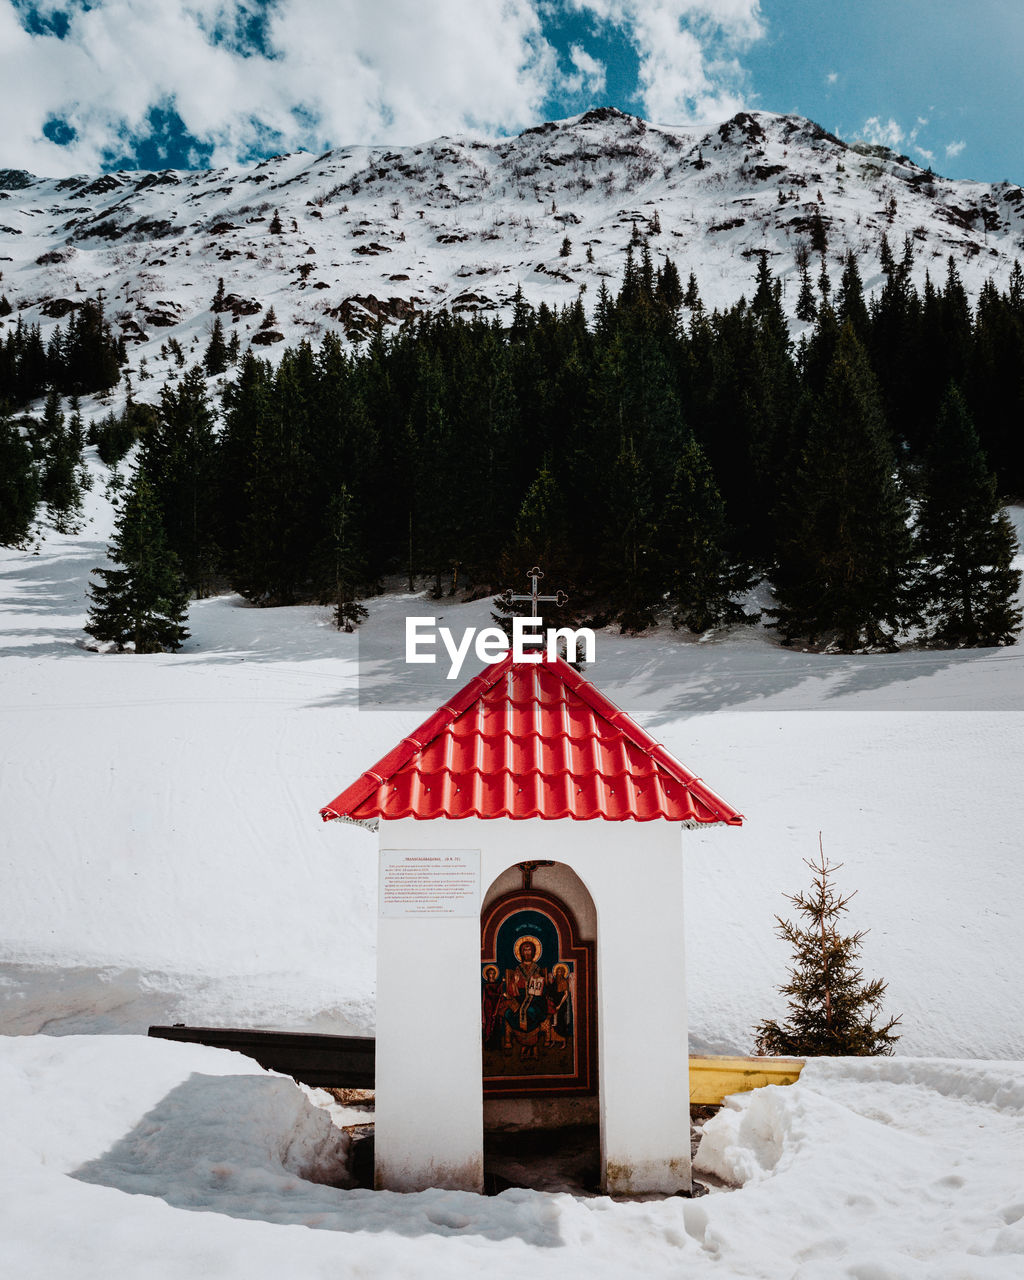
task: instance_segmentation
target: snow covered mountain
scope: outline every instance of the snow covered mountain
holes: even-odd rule
[[[335,330],[356,338],[378,315],[396,323],[415,312],[437,309],[507,316],[518,285],[534,304],[562,305],[580,297],[590,307],[603,279],[616,288],[633,224],[648,238],[654,256],[671,255],[683,276],[695,270],[706,305],[729,305],[747,291],[762,252],[783,280],[785,304],[792,313],[797,300],[796,251],[824,229],[833,283],[846,250],[857,251],[867,290],[879,285],[878,249],[883,232],[898,255],[906,235],[915,244],[915,279],[942,278],[951,253],[971,294],[991,275],[1002,284],[1016,256],[1024,257],[1024,193],[1019,185],[946,180],[883,147],[845,144],[802,117],[743,112],[718,126],[658,127],[606,107],[504,139],[454,137],[403,148],[352,146],[313,158],[304,153],[275,157],[248,168],[205,171],[124,172],[52,180],[0,169],[0,291],[14,307],[4,327],[21,317],[48,330],[86,297],[103,290],[108,313],[130,344],[131,362],[153,361],[169,336],[186,346],[206,342],[218,279],[224,280],[224,319],[238,326],[243,339],[268,347]]]

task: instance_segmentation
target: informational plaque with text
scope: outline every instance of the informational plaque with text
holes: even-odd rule
[[[466,917],[479,915],[481,900],[479,850],[385,850],[381,851],[379,904],[380,914],[386,917]]]

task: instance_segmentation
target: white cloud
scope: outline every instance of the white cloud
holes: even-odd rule
[[[915,153],[925,160],[930,164],[934,161],[935,156],[933,151],[922,147],[916,144],[914,148]]]
[[[575,9],[625,31],[639,57],[639,91],[644,115],[655,122],[672,123],[695,120],[722,119],[743,107],[743,71],[735,55],[764,34],[759,0],[569,0]]]
[[[826,83],[829,85],[835,85],[838,80],[838,74],[836,71],[832,71],[826,74]]]
[[[961,140],[948,143],[945,147],[945,155],[947,159],[952,159],[958,157],[964,150],[966,146],[966,142]]]
[[[902,129],[894,119],[890,118],[884,122],[877,115],[866,119],[861,131],[861,139],[869,144],[884,146],[895,150],[903,142],[905,135]]]
[[[5,124],[0,163],[54,175],[98,169],[106,159],[130,149],[127,140],[144,132],[153,106],[173,106],[197,141],[213,147],[213,163],[229,163],[257,146],[319,149],[351,142],[414,142],[457,130],[506,131],[533,122],[558,75],[556,54],[543,36],[534,0],[446,0],[441,4],[423,4],[421,0],[390,0],[386,7],[368,0],[279,0],[268,13],[268,42],[273,56],[245,56],[231,45],[210,43],[213,30],[231,30],[253,11],[244,0],[96,0],[88,11],[74,10],[66,39],[25,33],[10,0],[0,0],[0,116]],[[64,119],[76,130],[77,139],[65,148],[48,141],[41,130],[50,118]],[[604,69],[581,50],[576,73],[590,84]],[[36,6],[49,13],[66,7],[53,0]]]
[[[606,87],[606,67],[579,44],[570,49],[572,70],[564,75],[538,16],[549,0],[387,0],[276,0],[264,8],[267,55],[238,49],[237,40],[215,41],[215,34],[241,30],[257,11],[252,0],[96,0],[86,10],[65,0],[36,0],[37,12],[68,15],[67,38],[25,32],[13,0],[0,0],[0,117],[5,123],[0,163],[54,175],[93,170],[133,150],[155,106],[175,110],[199,145],[212,149],[212,163],[227,164],[256,150],[323,149],[352,142],[413,142],[456,131],[511,132],[536,121],[548,95],[560,89],[600,96]],[[723,118],[743,106],[744,74],[737,56],[764,32],[759,0],[560,0],[599,23],[615,24],[633,44],[639,59],[639,97],[644,115],[661,122]],[[77,136],[67,146],[46,139],[42,129],[50,120],[65,120]]]
[[[603,94],[606,84],[606,69],[605,64],[591,56],[578,43],[570,47],[570,57],[575,69],[574,73],[564,78],[561,86],[570,93],[585,92],[592,95]]]

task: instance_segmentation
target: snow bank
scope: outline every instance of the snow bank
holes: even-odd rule
[[[12,1037],[0,1042],[0,1096],[7,1100],[3,1109],[3,1163],[6,1168],[54,1167],[84,1181],[167,1198],[171,1202],[201,1207],[206,1187],[233,1188],[236,1176],[294,1186],[297,1178],[319,1183],[347,1184],[348,1138],[292,1079],[262,1070],[242,1054],[205,1047],[132,1037],[68,1037]]]
[[[692,1201],[675,1197],[630,1203],[513,1189],[491,1198],[456,1192],[379,1193],[330,1185],[343,1171],[344,1137],[291,1081],[262,1072],[237,1055],[198,1046],[121,1036],[0,1038],[0,1267],[17,1280],[108,1280],[111,1274],[177,1280],[273,1280],[282,1275],[328,1280],[344,1277],[534,1277],[538,1280],[709,1277],[734,1280],[1018,1280],[1024,1269],[1024,1064],[917,1060],[825,1060],[809,1063],[799,1084],[738,1096],[706,1126],[697,1163],[743,1185]]]
[[[862,1280],[890,1280],[895,1277],[980,1277],[1021,1275],[1024,1261],[1024,1063],[893,1059],[822,1059],[809,1061],[797,1085],[769,1087],[734,1097],[705,1126],[694,1168],[743,1188],[742,1195],[715,1199],[704,1242],[742,1273],[763,1274],[763,1251],[788,1252],[799,1280],[850,1276]],[[754,1250],[739,1229],[742,1219],[762,1207],[767,1217]]]

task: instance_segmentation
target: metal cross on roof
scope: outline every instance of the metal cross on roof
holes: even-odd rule
[[[557,607],[561,607],[568,601],[569,597],[564,591],[560,590],[554,595],[539,595],[539,581],[544,577],[544,573],[537,565],[528,570],[527,576],[531,579],[532,586],[530,594],[517,594],[510,588],[499,597],[509,605],[522,602],[531,602],[532,608],[531,616],[535,618],[539,616],[537,607],[539,602],[553,602]]]

